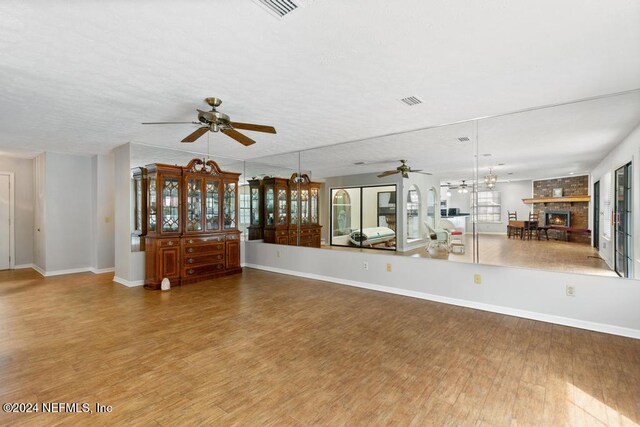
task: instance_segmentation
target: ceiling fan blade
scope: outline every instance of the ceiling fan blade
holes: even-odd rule
[[[230,122],[230,124],[233,128],[238,129],[254,131],[261,132],[276,134],[276,130],[274,127],[270,126],[254,124],[246,123],[234,122]]]
[[[150,125],[167,124],[200,124],[199,122],[195,122],[191,121],[192,122],[144,122],[140,124],[146,125]]]
[[[412,170],[411,172],[423,174],[428,175],[432,175],[432,173],[421,171],[423,170]]]
[[[244,145],[247,146],[254,144],[257,141],[255,141],[233,129],[228,128],[220,130],[228,136],[234,139]]]
[[[183,139],[181,142],[186,143],[190,143],[195,141],[203,135],[208,131],[209,131],[209,127],[201,127]]]
[[[377,176],[380,178],[388,176],[395,174],[396,174],[400,171],[394,170],[392,171],[386,171],[382,173],[379,175]]]

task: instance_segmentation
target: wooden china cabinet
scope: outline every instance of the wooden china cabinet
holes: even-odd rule
[[[321,244],[321,225],[319,225],[319,189],[321,184],[316,182],[311,182],[309,177],[305,174],[300,175],[295,172],[289,180],[288,184],[289,188],[289,245],[295,245],[320,248]]]
[[[185,167],[157,164],[147,165],[148,182],[146,228],[147,226],[145,287],[159,290],[162,279],[168,277],[172,286],[190,283],[224,275],[240,273],[240,233],[238,229],[238,181],[240,173],[222,171],[213,160],[194,159]]]
[[[289,214],[288,209],[288,180],[283,178],[263,178],[264,192],[264,242],[269,243],[284,244],[288,244],[288,227],[289,229],[288,218]]]
[[[248,228],[248,240],[256,240],[264,238],[264,185],[261,179],[253,179],[248,181],[250,192],[249,196],[250,202],[250,224]]]

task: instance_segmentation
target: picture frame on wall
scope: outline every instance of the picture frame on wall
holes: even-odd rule
[[[563,197],[563,189],[561,188],[554,188],[552,193],[554,198],[561,197]]]

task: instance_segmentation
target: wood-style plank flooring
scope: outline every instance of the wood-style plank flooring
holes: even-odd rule
[[[592,274],[613,277],[619,277],[616,273],[610,269],[604,260],[599,256],[598,251],[589,245],[555,240],[522,240],[518,238],[508,239],[506,235],[498,234],[479,234],[479,245],[480,263],[492,265],[520,267],[585,274]],[[426,243],[419,248],[405,252],[384,251],[377,249],[361,249],[353,247],[323,246],[324,249],[373,251],[385,254],[429,258],[429,254],[425,249]],[[472,236],[468,234],[463,236],[466,248],[465,254],[448,254],[448,260],[469,263],[473,262],[472,241]]]
[[[640,341],[421,300],[245,268],[244,274],[161,292],[125,287],[111,282],[111,275],[82,274],[45,278],[30,270],[0,272],[0,402],[97,402],[114,407],[111,413],[95,414],[56,413],[20,414],[0,413],[0,425],[271,425],[275,426],[466,425],[480,426],[533,425],[638,425],[640,421]]]

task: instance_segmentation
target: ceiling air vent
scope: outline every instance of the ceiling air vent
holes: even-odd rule
[[[457,139],[461,142],[468,142],[471,140],[467,137],[460,137]]]
[[[253,1],[272,14],[277,17],[282,18],[287,15],[294,11],[299,7],[304,6],[312,0],[253,0]]]
[[[402,98],[400,101],[404,103],[409,106],[413,106],[419,104],[421,104],[423,101],[419,98],[415,96],[408,96],[410,97]]]

